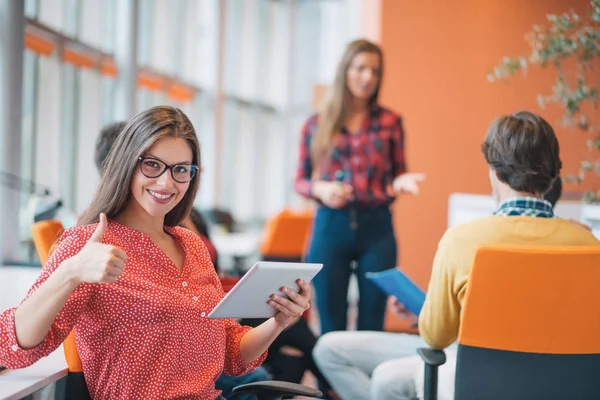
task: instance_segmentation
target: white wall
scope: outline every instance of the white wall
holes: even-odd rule
[[[456,193],[452,193],[449,198],[448,209],[448,228],[458,225],[483,217],[488,216],[496,210],[497,204],[492,196],[474,194]],[[583,221],[582,211],[584,206],[580,201],[564,200],[559,200],[554,209],[555,215],[561,218]]]

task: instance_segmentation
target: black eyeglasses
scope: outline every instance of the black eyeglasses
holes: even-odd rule
[[[170,170],[173,180],[179,183],[186,183],[192,180],[199,169],[197,165],[186,164],[168,165],[159,159],[151,157],[139,157],[140,169],[144,176],[151,178],[157,178],[163,174],[168,169]]]

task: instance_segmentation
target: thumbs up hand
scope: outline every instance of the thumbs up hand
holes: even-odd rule
[[[77,272],[76,274],[80,283],[114,283],[123,271],[127,257],[126,252],[115,246],[103,244],[102,239],[107,226],[107,220],[106,215],[102,213],[99,218],[99,224],[89,240],[77,255],[73,257],[73,264]]]

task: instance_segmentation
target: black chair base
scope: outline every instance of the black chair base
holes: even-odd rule
[[[257,400],[280,400],[285,396],[304,396],[314,398],[320,398],[324,395],[321,391],[306,386],[288,382],[276,381],[263,381],[241,385],[233,389],[232,393],[249,393],[254,394],[257,398]]]

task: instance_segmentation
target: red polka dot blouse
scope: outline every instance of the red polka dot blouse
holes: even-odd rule
[[[241,326],[233,320],[209,319],[207,315],[223,297],[224,293],[205,246],[199,237],[184,228],[165,228],[181,245],[185,252],[185,262],[181,272],[154,243],[147,234],[110,220],[102,242],[120,247],[128,256],[123,274],[114,284],[80,284],[71,295],[42,343],[31,349],[21,349],[16,340],[14,320],[14,308],[0,314],[0,364],[12,369],[26,367],[55,350],[73,328],[87,384],[93,399],[215,399],[220,393],[214,387],[214,382],[222,372],[231,375],[240,375],[251,371],[263,363],[266,353],[250,364],[245,364],[240,351],[240,339],[250,328]],[[30,292],[34,291],[67,259],[78,253],[87,242],[96,228],[94,224],[72,228],[65,231],[57,247]]]

